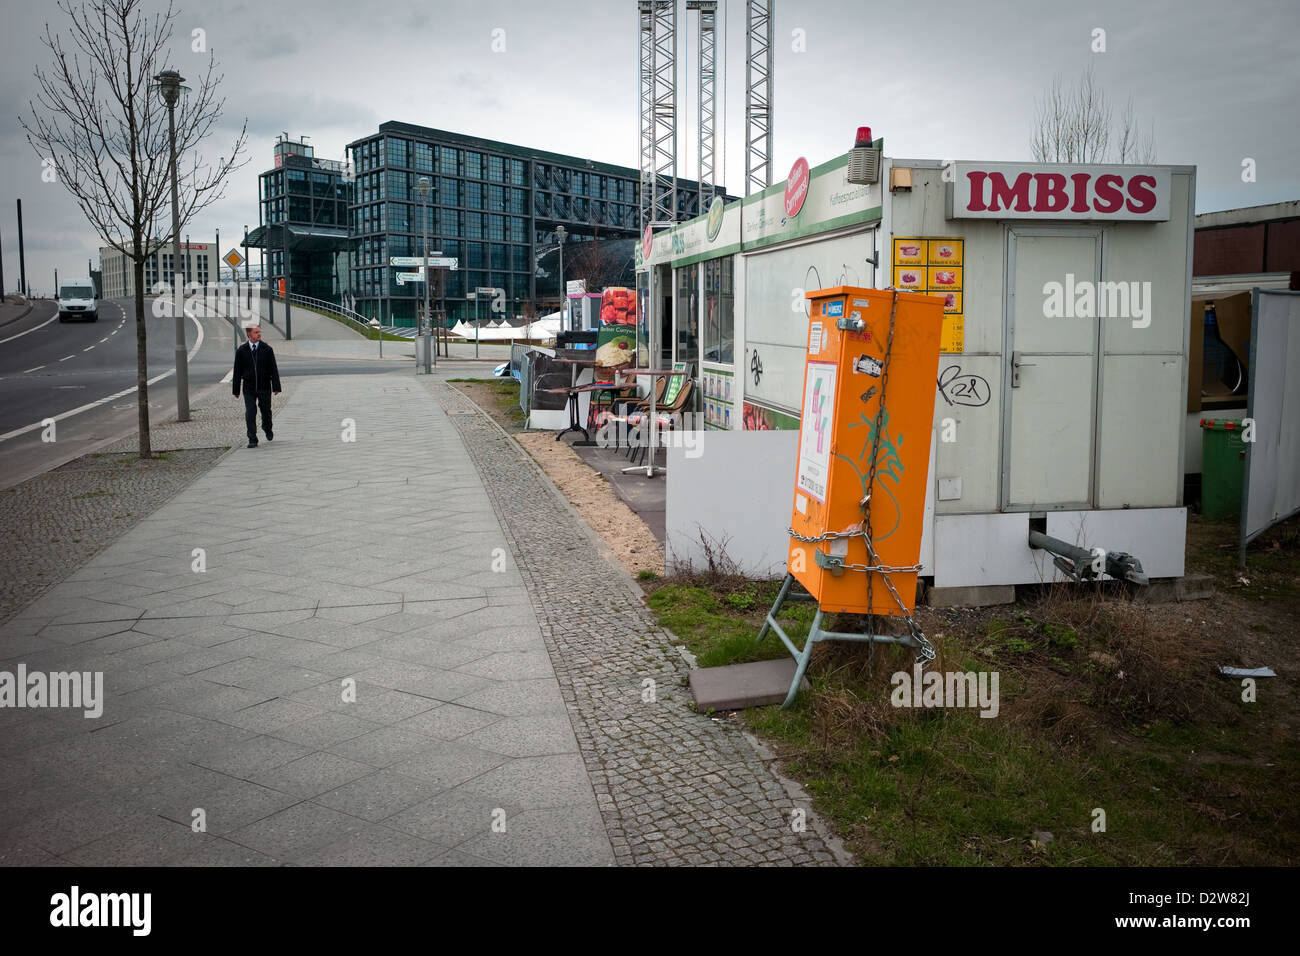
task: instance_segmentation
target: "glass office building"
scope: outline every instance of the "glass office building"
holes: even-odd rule
[[[373,134],[348,145],[348,155],[355,179],[347,226],[351,236],[350,287],[361,313],[397,325],[413,325],[423,293],[420,283],[399,284],[398,272],[412,270],[390,267],[390,256],[420,256],[426,227],[430,252],[458,259],[459,269],[444,273],[445,318],[448,324],[474,318],[477,304],[467,296],[480,286],[505,290],[504,319],[532,311],[539,314],[558,308],[561,294],[555,269],[542,267],[556,259],[557,226],[566,229],[566,256],[574,242],[639,238],[639,175],[638,170],[399,122],[386,122]],[[698,186],[679,179],[678,197],[679,221],[697,216]],[[423,203],[415,191],[422,176],[430,179],[430,197]]]
[[[277,282],[285,277],[287,255],[290,292],[336,303],[348,292],[350,275],[348,253],[351,244],[348,229],[351,188],[346,163],[316,158],[305,137],[294,141],[282,135],[275,144],[274,167],[259,176],[259,227],[250,233],[245,246],[262,250],[265,276]]]

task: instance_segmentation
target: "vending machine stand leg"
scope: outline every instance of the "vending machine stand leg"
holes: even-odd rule
[[[814,646],[818,641],[837,640],[865,643],[898,644],[918,648],[922,645],[911,634],[903,635],[876,634],[873,627],[864,634],[828,631],[821,629],[824,611],[818,606],[804,646],[801,650],[776,621],[776,617],[786,600],[812,601],[814,596],[803,591],[791,591],[796,579],[787,573],[776,599],[755,641],[756,646],[771,629],[787,648],[797,663],[796,671],[782,709],[788,709],[796,697]]]

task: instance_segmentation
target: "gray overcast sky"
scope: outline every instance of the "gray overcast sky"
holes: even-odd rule
[[[1118,113],[1130,96],[1140,120],[1153,125],[1158,162],[1198,166],[1198,213],[1300,198],[1300,129],[1295,121],[1300,85],[1300,5],[1293,0],[1090,0],[940,0],[910,5],[841,0],[775,0],[775,179],[782,179],[796,157],[818,164],[849,149],[857,125],[870,125],[890,156],[939,159],[1028,160],[1035,99],[1058,74],[1072,81],[1090,64]],[[477,0],[390,0],[373,6],[349,0],[199,3],[178,2],[174,65],[195,73],[202,58],[190,52],[190,30],[202,27],[225,75],[226,124],[205,147],[219,156],[246,115],[250,124],[249,163],[232,178],[224,197],[187,228],[195,241],[221,229],[223,250],[258,217],[256,175],[269,167],[276,133],[308,134],[319,156],[343,159],[344,145],[393,119],[631,166],[638,164],[638,17],[634,0]],[[32,73],[45,51],[39,40],[45,21],[62,30],[65,18],[51,0],[0,1],[0,212],[6,285],[18,287],[15,198],[23,198],[29,283],[49,291],[54,269],[79,274],[101,245],[62,186],[41,182],[41,167],[16,120],[36,91]],[[732,193],[743,193],[744,2],[722,0],[727,34],[717,92],[725,97],[725,182]],[[694,177],[696,159],[694,98],[684,77],[679,83],[679,158],[682,175]],[[695,63],[694,21],[680,2],[679,62]],[[1245,156],[1257,161],[1257,183],[1240,181]],[[1093,29],[1106,30],[1106,53],[1091,52]],[[492,52],[493,30],[504,29],[505,52]],[[794,30],[804,31],[805,52],[792,49]]]

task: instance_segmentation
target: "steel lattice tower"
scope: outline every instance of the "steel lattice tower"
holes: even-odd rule
[[[715,144],[716,82],[716,0],[688,0],[687,9],[698,11],[698,115],[697,126],[698,160],[697,178],[698,186],[698,214],[705,214],[717,180]]]
[[[668,224],[676,221],[677,198],[676,71],[677,63],[676,0],[639,0],[640,28],[640,111],[641,157],[640,226]]]
[[[775,0],[747,0],[746,67],[746,196],[762,190],[772,183],[773,128],[772,123],[773,80],[773,21]]]

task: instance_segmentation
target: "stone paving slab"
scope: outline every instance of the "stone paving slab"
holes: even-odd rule
[[[0,709],[0,862],[32,864],[347,865],[827,864],[837,862],[816,828],[791,826],[796,809],[812,815],[738,729],[689,711],[682,664],[624,572],[601,557],[600,545],[515,443],[448,386],[398,375],[301,378],[277,421],[277,441],[231,454],[0,628],[0,668],[103,673],[103,715],[89,719],[73,709]],[[205,567],[195,569],[193,549],[204,549]],[[643,698],[647,678],[655,680],[655,699]]]
[[[67,710],[0,710],[0,862],[106,865],[377,865],[612,864],[614,852],[603,830],[589,827],[599,811],[522,576],[508,559],[509,545],[464,444],[432,396],[400,376],[333,376],[295,380],[293,399],[278,413],[276,442],[229,453],[198,480],[0,627],[0,667],[103,672],[103,714],[93,720]],[[193,549],[204,549],[205,567],[195,570]],[[356,423],[355,441],[345,440],[347,418]]]

